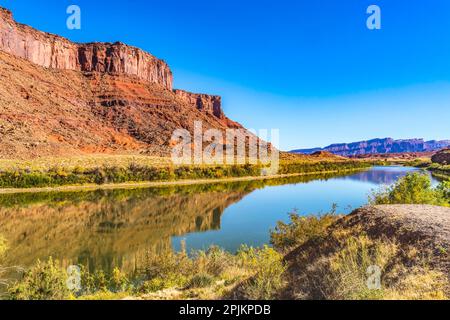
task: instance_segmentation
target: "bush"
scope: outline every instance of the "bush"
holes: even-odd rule
[[[7,243],[5,238],[4,240],[4,237],[0,235],[0,262],[7,249]]]
[[[275,298],[285,286],[285,281],[283,277],[284,273],[286,270],[286,266],[283,260],[283,255],[273,249],[266,246],[260,249],[249,248],[245,246],[238,251],[237,255],[242,267],[253,271],[255,275],[243,283],[243,294],[246,299],[253,300],[270,300]]]
[[[175,277],[158,278],[154,278],[150,280],[144,282],[138,290],[138,292],[146,294],[155,292],[171,288],[175,288],[180,286],[180,282],[186,283],[184,282],[186,281],[180,281],[179,277],[173,276]]]
[[[445,200],[450,204],[450,179],[449,181],[445,181],[440,184],[439,189],[442,193]]]
[[[419,204],[442,205],[448,205],[449,202],[444,193],[444,187],[434,188],[432,186],[431,179],[428,175],[417,173],[411,173],[400,179],[393,185],[373,194],[370,199],[370,203],[378,205],[381,204]],[[446,183],[444,186],[448,186]]]
[[[281,222],[278,223],[274,231],[271,231],[271,244],[278,250],[283,252],[288,251],[305,243],[311,240],[317,240],[325,236],[329,227],[339,218],[334,212],[319,216],[301,216],[294,212],[290,214],[290,221],[288,224]]]
[[[59,300],[68,299],[71,294],[66,282],[67,280],[67,274],[59,265],[58,261],[54,261],[50,258],[47,262],[38,261],[31,269],[25,272],[22,280],[12,285],[8,290],[9,295],[12,300]]]
[[[196,268],[200,273],[212,275],[216,277],[220,276],[227,268],[231,267],[234,263],[234,258],[231,254],[216,246],[212,246],[211,248],[206,251],[198,251],[193,254],[194,264]]]
[[[187,285],[187,289],[203,288],[211,286],[214,284],[214,277],[208,274],[204,273],[200,273],[193,276],[189,281]]]

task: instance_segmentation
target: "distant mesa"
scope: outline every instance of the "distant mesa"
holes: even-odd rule
[[[433,152],[450,147],[450,140],[435,141],[437,140],[426,141],[422,139],[395,140],[391,138],[385,138],[383,139],[375,139],[367,141],[362,141],[350,143],[333,144],[324,148],[300,149],[291,151],[291,153],[304,154],[312,154],[323,151],[337,155],[349,157],[350,156],[359,156],[377,154],[387,154],[412,153]]]

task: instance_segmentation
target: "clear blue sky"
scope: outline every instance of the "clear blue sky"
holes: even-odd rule
[[[336,142],[347,142],[378,137],[442,139],[450,137],[450,0],[281,0],[275,1],[257,0],[194,0],[188,1],[118,0],[39,0],[0,0],[0,5],[12,9],[17,20],[45,31],[59,34],[75,41],[120,41],[142,48],[167,61],[174,72],[176,87],[194,91],[222,95],[227,115],[252,129],[280,128],[282,149],[321,146]],[[82,29],[74,31],[66,29],[66,7],[71,4],[80,5],[82,12]],[[380,5],[382,12],[382,30],[371,31],[366,28],[366,9],[371,4]]]

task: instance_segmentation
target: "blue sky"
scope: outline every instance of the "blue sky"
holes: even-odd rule
[[[176,88],[222,95],[226,112],[229,117],[253,129],[280,128],[281,149],[322,146],[337,142],[348,142],[379,137],[440,139],[449,138],[450,100],[450,1],[446,0],[308,0],[278,0],[176,1],[130,0],[126,1],[52,0],[31,1],[27,0],[1,0],[0,5],[12,9],[17,20],[48,32],[59,34],[75,41],[120,41],[142,48],[167,61],[174,72]],[[373,3],[381,7],[383,29],[371,31],[366,28],[366,8]],[[82,30],[68,30],[66,26],[66,8],[71,4],[78,4],[82,11]]]

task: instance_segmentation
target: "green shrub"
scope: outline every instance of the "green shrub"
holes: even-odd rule
[[[370,204],[419,204],[442,205],[448,205],[449,202],[444,193],[444,187],[434,188],[433,189],[431,179],[427,174],[411,173],[400,179],[393,185],[373,194],[370,199]]]
[[[204,273],[200,273],[193,276],[189,281],[187,285],[188,290],[189,289],[202,288],[208,287],[214,284],[214,277],[208,274]]]
[[[2,236],[0,234],[0,262],[7,249],[7,244],[6,239]]]
[[[450,204],[450,179],[449,181],[445,181],[440,184],[439,189],[442,193],[445,200]]]
[[[334,212],[328,214],[316,216],[301,216],[294,212],[290,214],[290,223],[278,222],[275,230],[271,231],[271,243],[274,247],[276,249],[283,252],[288,251],[305,243],[311,240],[319,239],[325,236],[329,227],[339,218]]]
[[[126,274],[125,274],[118,268],[114,268],[114,269],[110,278],[109,285],[109,290],[115,292],[123,292],[128,290],[131,286],[131,284]]]
[[[17,282],[11,286],[8,290],[9,295],[12,300],[59,300],[68,299],[71,294],[66,282],[67,280],[67,273],[60,267],[59,263],[51,258],[46,262],[38,261],[31,269],[25,272],[22,280]]]
[[[155,292],[171,288],[175,288],[183,286],[188,282],[184,279],[180,282],[181,277],[178,277],[174,275],[174,276],[163,278],[154,278],[143,283],[138,290],[138,292],[146,294]]]

